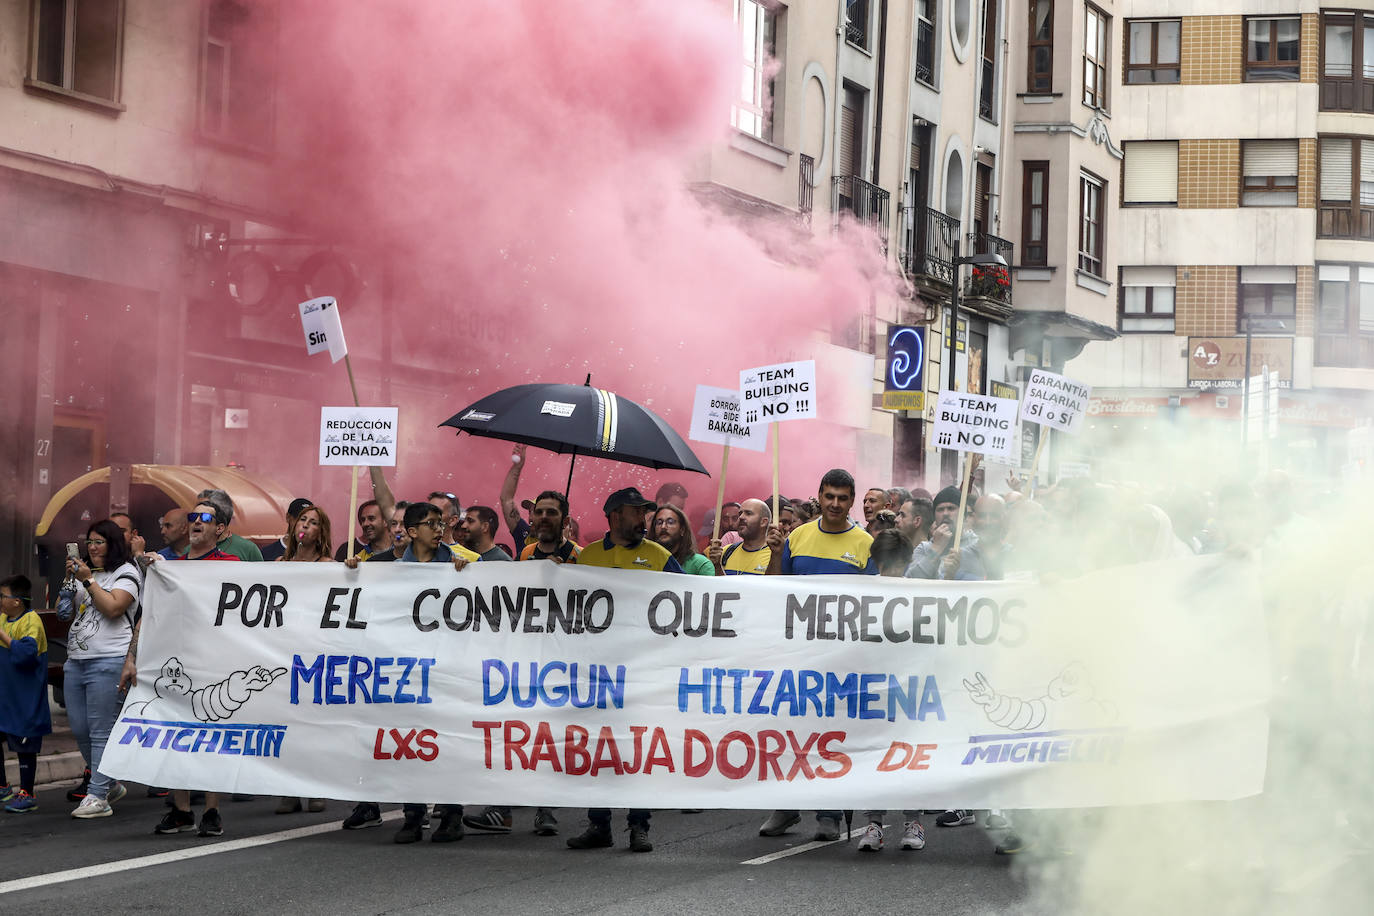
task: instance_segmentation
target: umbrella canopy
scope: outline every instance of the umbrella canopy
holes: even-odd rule
[[[584,385],[554,384],[526,384],[503,389],[476,401],[441,424],[475,435],[522,443],[561,453],[596,457],[658,469],[665,468],[708,473],[686,442],[662,418],[644,406],[605,390]]]

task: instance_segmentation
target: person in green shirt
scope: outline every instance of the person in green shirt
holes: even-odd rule
[[[218,550],[237,557],[242,561],[258,562],[263,560],[260,549],[251,541],[241,536],[226,531],[225,535],[216,546]],[[225,491],[214,489],[201,490],[197,497],[197,502],[211,505],[232,523],[234,508],[232,500]]]
[[[697,552],[693,532],[683,511],[675,505],[668,504],[659,507],[654,514],[651,529],[651,538],[669,551],[686,573],[694,575],[711,576],[715,575],[714,565],[707,557]]]

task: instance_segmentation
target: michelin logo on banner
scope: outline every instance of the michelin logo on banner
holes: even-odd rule
[[[287,726],[262,724],[216,724],[232,717],[254,694],[266,689],[287,672],[285,668],[267,669],[260,666],[234,672],[226,678],[203,688],[195,688],[179,660],[173,656],[163,664],[154,685],[155,698],[126,706],[119,724],[125,728],[118,738],[118,744],[131,744],[179,753],[280,757]],[[147,717],[150,706],[160,715],[177,715],[188,708],[195,722]]]

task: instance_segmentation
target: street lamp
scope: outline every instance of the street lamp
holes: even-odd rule
[[[1241,321],[1244,328],[1246,345],[1245,352],[1245,370],[1242,385],[1242,445],[1248,448],[1248,426],[1251,370],[1252,332],[1256,330],[1262,332],[1283,332],[1289,329],[1286,320],[1265,316],[1242,314]]]
[[[949,320],[949,334],[948,357],[949,361],[948,388],[952,392],[956,387],[956,374],[955,361],[960,285],[960,267],[965,264],[980,266],[1008,267],[1006,260],[996,253],[985,253],[975,254],[968,257],[961,257],[961,243],[957,236],[953,243],[951,302]]]

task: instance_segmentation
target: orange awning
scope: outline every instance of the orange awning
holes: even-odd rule
[[[293,497],[286,488],[270,478],[238,469],[225,467],[131,464],[130,469],[130,485],[153,485],[177,504],[188,508],[194,505],[196,494],[205,489],[220,489],[228,493],[235,504],[235,514],[230,530],[251,540],[271,540],[280,537],[285,526],[285,511]],[[48,502],[36,527],[36,536],[44,536],[60,511],[77,495],[92,485],[110,483],[112,469],[105,467],[84,474],[61,488]]]

